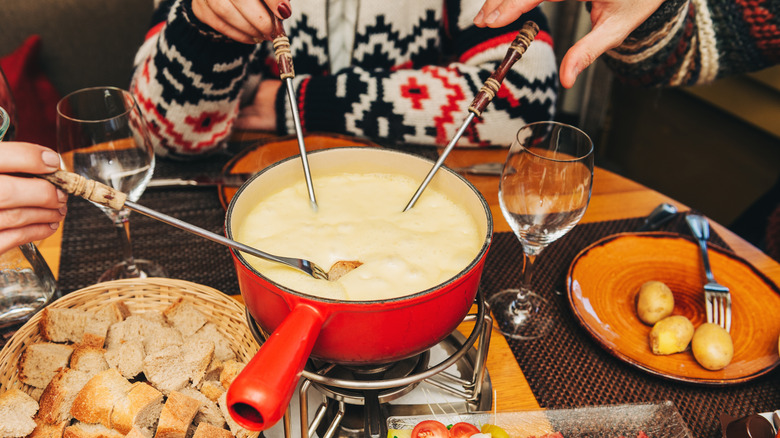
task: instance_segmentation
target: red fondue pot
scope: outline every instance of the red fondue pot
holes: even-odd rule
[[[265,430],[273,425],[284,415],[309,355],[327,362],[351,365],[378,364],[396,361],[418,354],[434,346],[455,330],[469,311],[474,301],[492,235],[492,216],[486,200],[466,179],[446,168],[441,168],[426,190],[436,189],[465,206],[474,217],[484,237],[484,242],[477,256],[458,274],[436,287],[400,298],[372,301],[340,301],[322,298],[294,291],[265,277],[246,262],[244,254],[231,250],[243,299],[251,316],[266,332],[273,333],[231,385],[227,394],[228,411],[241,426],[254,431]],[[421,182],[434,163],[421,157],[388,149],[351,147],[319,150],[308,154],[316,194],[316,178],[318,173],[373,171],[383,173],[408,174]],[[234,196],[227,210],[226,231],[229,238],[254,206],[258,198],[299,181],[303,177],[299,157],[292,157],[267,168],[245,183]]]

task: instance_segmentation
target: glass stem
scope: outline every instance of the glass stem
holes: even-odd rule
[[[531,283],[533,271],[533,266],[537,255],[531,255],[524,253],[523,261],[522,284],[521,290],[525,293],[529,293],[532,289],[531,288]]]
[[[131,240],[129,219],[130,211],[124,210],[117,215],[114,221],[114,225],[121,243],[122,247],[123,260],[129,277],[136,277],[140,276],[140,273],[135,262]]]

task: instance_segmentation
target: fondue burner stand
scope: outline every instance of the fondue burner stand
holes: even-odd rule
[[[478,313],[465,316],[464,322],[474,322],[474,327],[468,338],[456,331],[439,344],[416,356],[391,363],[372,366],[356,365],[338,365],[310,359],[304,369],[298,391],[284,417],[283,424],[285,438],[299,437],[340,438],[387,437],[387,418],[392,416],[433,415],[440,417],[470,412],[491,410],[492,404],[492,388],[485,364],[490,340],[492,321],[481,293],[476,300]],[[262,344],[267,336],[247,311],[248,324],[255,339]],[[299,409],[300,428],[293,431],[291,411],[296,404]],[[311,388],[321,399],[321,403],[309,398]],[[434,356],[440,358],[433,366],[429,363]],[[311,423],[309,415],[310,408],[314,408]],[[269,430],[265,435],[270,437]]]

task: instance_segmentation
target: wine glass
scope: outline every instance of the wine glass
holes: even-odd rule
[[[155,164],[155,156],[145,123],[134,97],[127,91],[112,87],[95,87],[76,91],[62,98],[57,105],[57,146],[65,169],[105,184],[127,194],[129,200],[134,202],[139,199],[152,175]],[[121,245],[123,260],[101,275],[99,281],[129,278],[166,277],[166,271],[155,262],[134,258],[131,241],[129,223],[130,210],[125,208],[119,211],[99,205],[114,223]]]
[[[508,289],[497,292],[488,299],[488,303],[495,317],[499,330],[507,337],[522,340],[538,339],[548,333],[554,324],[550,302],[532,289],[531,279],[534,261],[544,248],[571,230],[584,214],[590,199],[593,174],[593,143],[586,133],[573,126],[551,121],[528,124],[519,130],[509,150],[502,172],[499,188],[499,203],[503,214],[522,245],[523,251],[523,263],[522,283],[519,288]]]

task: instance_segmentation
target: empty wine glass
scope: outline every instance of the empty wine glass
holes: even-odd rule
[[[574,227],[585,213],[591,194],[593,171],[593,143],[586,133],[575,127],[555,122],[539,122],[526,125],[519,130],[509,150],[502,172],[499,188],[499,201],[502,212],[523,247],[523,266],[522,283],[519,288],[499,291],[489,298],[488,302],[501,332],[508,337],[521,340],[536,339],[548,333],[554,324],[550,302],[532,289],[531,279],[535,259],[545,247],[564,235]]]
[[[96,87],[76,91],[64,97],[57,105],[57,146],[66,170],[103,183],[127,194],[128,200],[135,201],[139,199],[152,175],[155,163],[155,158],[146,125],[134,97],[127,91],[112,87]],[[130,236],[129,220],[130,212],[127,208],[118,211],[96,204],[112,219],[121,243],[123,260],[104,273],[98,281],[129,278],[166,277],[166,272],[162,267],[151,261],[134,258]]]

